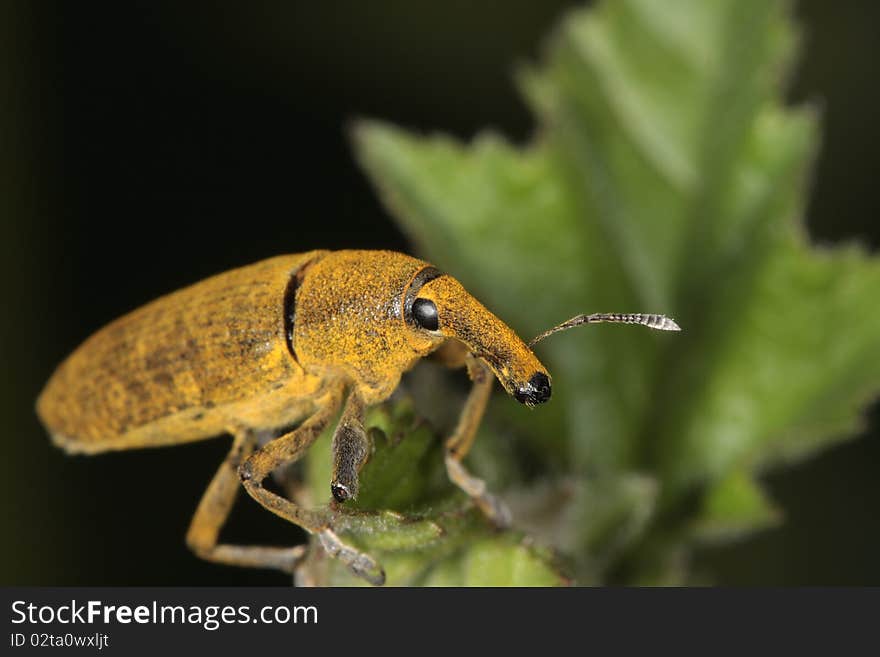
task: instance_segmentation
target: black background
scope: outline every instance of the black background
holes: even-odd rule
[[[194,3],[3,3],[0,13],[0,271],[3,284],[3,427],[0,584],[284,584],[279,574],[230,569],[198,561],[183,546],[183,536],[197,499],[227,447],[224,441],[88,458],[69,458],[50,446],[32,411],[33,401],[55,365],[100,325],[160,294],[225,269],[276,254],[320,248],[408,248],[352,159],[344,128],[352,118],[369,115],[421,130],[441,130],[466,138],[485,126],[495,127],[520,143],[528,138],[533,122],[516,93],[510,76],[514,63],[539,56],[541,40],[570,3],[544,2],[430,3],[399,2],[198,4]],[[876,74],[880,5],[869,2],[830,3],[812,0],[794,5],[804,32],[804,51],[789,88],[791,102],[814,101],[823,107],[824,138],[807,219],[814,239],[825,242],[856,238],[876,249],[880,239],[875,174],[880,144]],[[701,551],[696,562],[727,584],[880,584],[880,528],[877,519],[880,418],[875,410],[867,438],[835,448],[810,463],[769,477],[771,492],[788,514],[785,526],[732,546]],[[301,540],[297,531],[253,507],[236,511],[227,536],[275,542]]]

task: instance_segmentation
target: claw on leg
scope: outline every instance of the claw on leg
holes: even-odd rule
[[[385,573],[383,568],[373,559],[368,555],[353,548],[345,543],[330,529],[324,529],[317,533],[320,544],[329,555],[341,561],[356,575],[379,587],[385,583]]]
[[[459,460],[448,452],[445,457],[445,463],[450,480],[470,496],[490,521],[498,528],[506,528],[510,526],[512,519],[511,513],[505,504],[497,497],[489,493],[485,482],[469,473]]]

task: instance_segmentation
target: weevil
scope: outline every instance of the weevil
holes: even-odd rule
[[[302,545],[289,548],[223,544],[218,537],[241,487],[264,508],[316,535],[322,548],[374,585],[384,583],[383,568],[370,556],[342,542],[333,527],[344,512],[342,503],[358,495],[358,475],[371,450],[363,424],[366,409],[387,399],[398,386],[401,375],[429,354],[451,367],[466,367],[473,384],[451,436],[445,442],[445,463],[449,476],[497,526],[509,523],[507,508],[461,462],[471,448],[495,378],[519,402],[530,407],[546,402],[552,396],[550,375],[527,344],[464,289],[455,278],[416,258],[390,251],[324,250],[276,257],[220,274],[160,298],[120,318],[93,334],[56,369],[37,401],[37,412],[55,444],[74,454],[177,444],[231,434],[232,446],[200,500],[186,536],[187,545],[202,559],[233,565],[274,568],[292,573],[304,552]],[[263,481],[280,467],[296,462],[342,410],[333,437],[332,503],[310,510],[267,489]],[[673,321],[659,315],[598,314],[573,318],[536,338],[579,324],[603,321],[634,323],[667,330],[679,330]],[[296,427],[263,444],[259,437],[286,427]]]

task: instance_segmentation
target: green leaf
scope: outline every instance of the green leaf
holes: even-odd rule
[[[695,537],[702,540],[715,542],[734,539],[753,531],[774,526],[780,522],[780,512],[770,501],[760,486],[747,472],[735,471],[707,491],[702,503],[702,508],[695,521],[693,529]]]
[[[782,83],[791,68],[798,40],[786,2],[763,0],[605,0],[592,9],[570,12],[549,40],[542,63],[519,71],[519,84],[538,121],[533,141],[520,147],[489,131],[465,144],[441,135],[419,136],[382,123],[363,121],[354,131],[357,155],[393,214],[425,257],[455,276],[525,338],[581,311],[661,312],[675,317],[685,331],[674,335],[653,334],[635,327],[599,326],[555,336],[537,349],[554,377],[554,400],[530,413],[498,395],[493,402],[493,440],[520,456],[503,462],[529,464],[503,477],[534,487],[535,469],[549,488],[574,479],[583,490],[606,491],[612,508],[630,509],[617,515],[600,507],[566,517],[581,528],[607,526],[608,532],[534,530],[567,551],[590,580],[627,572],[640,581],[678,581],[685,578],[683,555],[700,531],[736,536],[775,520],[776,514],[760,493],[755,477],[772,465],[803,458],[856,432],[862,407],[880,388],[880,309],[880,262],[856,247],[821,248],[811,245],[800,222],[806,200],[806,176],[817,148],[817,119],[811,108],[786,108]],[[639,495],[624,495],[629,482],[654,482]],[[615,524],[626,540],[613,541]]]
[[[561,551],[570,555],[570,565],[578,583],[583,585],[601,583],[605,572],[623,552],[638,544],[647,528],[656,504],[658,489],[656,480],[642,475],[626,474],[618,476],[572,478],[543,483],[507,493],[517,526],[532,536],[538,536]]]

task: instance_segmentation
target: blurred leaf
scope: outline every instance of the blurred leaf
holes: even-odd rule
[[[780,520],[780,513],[768,498],[760,486],[747,472],[735,471],[706,491],[702,504],[702,508],[695,521],[694,530],[695,536],[703,540],[716,541],[733,539],[751,531],[776,525]]]
[[[530,413],[504,399],[495,399],[496,441],[540,461],[545,477],[572,479],[605,502],[578,501],[582,516],[555,506],[555,515],[578,523],[578,546],[561,541],[578,563],[578,573],[623,573],[631,581],[672,582],[684,579],[684,551],[698,529],[737,533],[767,524],[776,517],[754,480],[765,467],[806,456],[857,431],[862,406],[880,387],[880,308],[880,263],[856,247],[818,248],[810,245],[799,222],[805,201],[805,176],[817,147],[814,112],[784,107],[782,83],[791,66],[797,40],[786,2],[762,0],[606,0],[593,9],[571,12],[551,38],[542,65],[519,72],[521,87],[539,122],[533,142],[521,148],[488,131],[466,145],[445,136],[418,136],[385,124],[363,121],[354,132],[358,156],[388,206],[428,259],[452,274],[525,337],[581,311],[657,312],[675,316],[685,332],[665,336],[630,327],[600,326],[557,336],[540,345],[540,355],[554,375],[554,401]]]
[[[507,497],[515,517],[517,527],[534,536],[538,536],[564,553],[579,555],[575,562],[577,582],[583,585],[601,583],[605,572],[620,554],[638,544],[648,526],[656,503],[658,489],[656,481],[648,477],[635,474],[625,474],[620,476],[594,477],[548,481],[515,491],[509,491]]]

